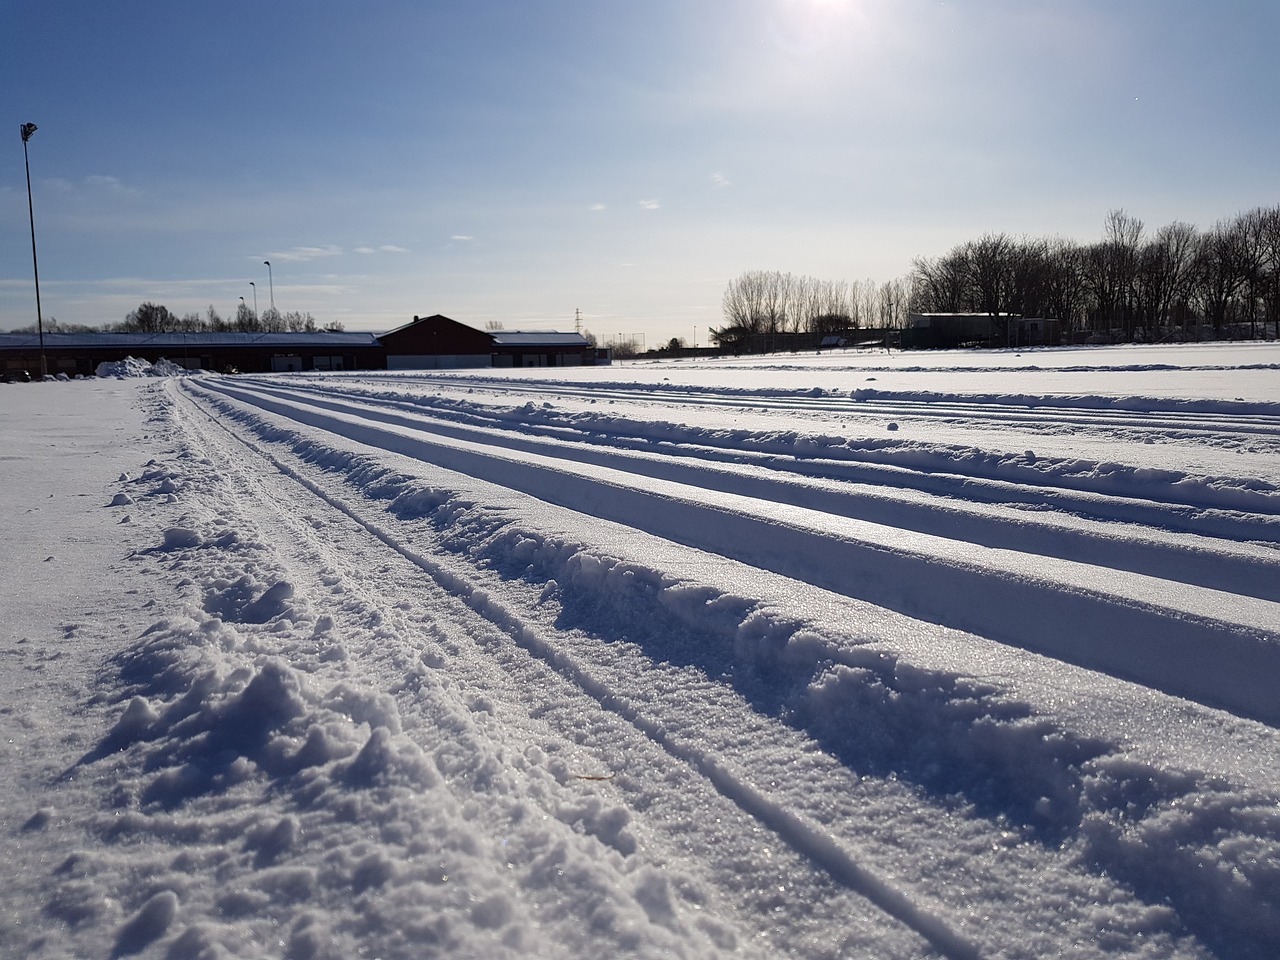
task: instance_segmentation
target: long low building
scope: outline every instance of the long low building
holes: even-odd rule
[[[44,335],[44,352],[49,374],[92,375],[100,363],[119,361],[129,357],[153,362],[165,359],[189,369],[222,372],[265,372],[386,369],[386,347],[371,333],[322,332],[308,333],[50,333]],[[41,368],[41,346],[38,334],[0,334],[0,373],[10,380],[24,371],[34,378]]]
[[[438,314],[419,319],[384,334],[336,332],[290,333],[45,333],[44,354],[50,375],[91,376],[102,362],[116,362],[129,357],[154,362],[165,359],[192,370],[256,373],[275,372],[502,367],[576,366],[609,363],[609,351],[599,350],[579,333],[478,330]],[[41,369],[41,346],[37,333],[0,334],[0,379],[35,378]]]

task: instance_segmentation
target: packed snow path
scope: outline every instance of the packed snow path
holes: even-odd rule
[[[147,861],[146,881],[130,892],[79,859],[60,868],[56,912],[83,945],[97,922],[119,917],[105,955],[237,956],[1273,957],[1280,948],[1280,588],[1280,415],[1208,402],[1188,415],[1157,404],[946,398],[859,398],[847,392],[684,390],[618,383],[535,382],[458,376],[207,378],[169,382],[147,393],[167,454],[119,484],[116,512],[154,515],[154,540],[127,562],[174,586],[187,611],[160,619],[114,662],[115,725],[75,768],[77,778],[112,777],[116,796],[93,830]],[[125,902],[114,914],[93,892]]]
[[[1280,541],[1280,495],[1207,486],[1191,495],[1245,501],[1264,514],[1217,510],[1186,525],[1210,528],[1217,538],[1212,547],[1190,536],[1120,545],[1123,538],[1079,524],[1071,530],[1065,560],[1053,553],[1063,527],[1027,519],[902,500],[878,486],[874,492],[803,479],[841,477],[849,448],[827,438],[798,437],[786,452],[759,454],[747,470],[702,458],[699,444],[670,440],[640,452],[617,450],[617,432],[601,444],[598,420],[553,426],[530,439],[528,422],[447,407],[444,412],[399,400],[345,402],[326,389],[320,397],[266,386],[252,393],[224,385],[223,394],[377,450],[392,451],[494,482],[535,497],[801,580],[1015,644],[1021,644],[1268,720],[1280,720],[1280,702],[1268,678],[1280,675],[1280,604],[1199,585],[1220,584],[1267,598],[1280,597],[1280,555],[1237,540],[1266,535]],[[1186,504],[1137,502],[1135,496],[1111,497],[1105,506],[1095,497],[1075,508],[1114,517],[1177,514]],[[1061,502],[1062,470],[1040,470],[1015,499],[1020,502]],[[1124,568],[1127,555],[1130,576],[1099,576],[1099,569]],[[900,467],[890,483],[909,485]],[[1074,462],[1068,480],[1083,486]],[[751,443],[737,436],[735,452]],[[946,537],[920,531],[946,529]]]

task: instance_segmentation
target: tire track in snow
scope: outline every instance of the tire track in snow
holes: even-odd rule
[[[319,409],[303,402],[216,383],[205,387],[319,429],[494,482],[530,495],[918,617],[973,632],[1274,724],[1280,723],[1280,707],[1267,679],[1280,671],[1280,604],[1141,576],[1116,579],[1086,565],[963,544],[937,537],[667,481],[647,480],[639,485],[625,472],[487,446]]]
[[[653,430],[650,423],[634,434],[635,422],[605,418],[609,446],[648,451],[657,446],[671,460],[688,455],[734,465],[754,463],[789,473],[898,487],[995,504],[1019,503],[1107,520],[1118,520],[1236,540],[1280,543],[1280,499],[1270,480],[1243,486],[1174,471],[1157,471],[1160,500],[1151,499],[1153,478],[1144,470],[1130,466],[1074,460],[1056,461],[1021,454],[992,454],[947,446],[937,450],[906,442],[850,444],[791,434],[792,444],[769,434],[752,436],[737,430]],[[343,389],[321,388],[303,381],[282,388],[279,382],[255,381],[255,388],[285,396],[314,395],[316,404],[336,409],[374,406],[404,410],[413,418],[449,419],[511,430],[511,415],[486,414],[479,408],[424,409],[423,404]],[[573,417],[544,417],[528,403],[518,429],[534,436],[576,440],[599,448],[602,434],[591,419],[581,426]]]
[[[747,783],[763,787],[769,785],[767,796],[782,788],[781,783],[790,784],[803,769],[800,788],[790,787],[789,809],[805,811],[810,822],[835,830],[843,839],[841,843],[853,843],[847,848],[861,850],[865,838],[883,857],[886,840],[894,851],[887,861],[900,865],[891,872],[896,876],[907,875],[908,889],[928,891],[934,900],[951,907],[951,916],[965,918],[961,925],[980,937],[983,950],[989,950],[993,956],[1030,956],[1026,944],[1037,943],[1043,950],[1037,949],[1034,956],[1051,952],[1045,945],[1051,943],[1075,945],[1076,954],[1089,957],[1103,951],[1083,948],[1086,945],[1100,942],[1095,939],[1099,934],[1114,944],[1110,931],[1104,934],[1098,927],[1092,934],[1087,919],[1082,930],[1077,919],[1056,921],[1052,918],[1027,939],[1010,928],[1006,891],[1020,891],[1015,899],[1024,909],[1043,914],[1043,906],[1051,904],[1054,917],[1065,908],[1069,917],[1072,907],[1097,902],[1094,898],[1102,897],[1112,904],[1123,903],[1133,892],[1120,893],[1118,900],[1101,893],[1097,883],[1112,884],[1106,872],[1118,865],[1121,882],[1138,881],[1141,895],[1149,906],[1161,911],[1159,904],[1171,902],[1183,911],[1192,932],[1204,928],[1210,934],[1222,936],[1221,925],[1203,914],[1203,894],[1212,890],[1212,883],[1204,883],[1204,890],[1185,891],[1178,879],[1177,850],[1153,849],[1139,858],[1139,861],[1111,863],[1108,855],[1098,867],[1105,872],[1100,876],[1089,872],[1087,886],[1081,887],[1075,879],[1063,884],[1066,873],[1053,880],[1055,869],[1037,856],[1034,873],[1026,873],[1019,880],[1006,873],[1012,851],[996,853],[998,874],[1004,874],[994,888],[980,879],[988,874],[969,873],[968,863],[986,862],[987,852],[1005,847],[999,836],[971,833],[978,820],[953,820],[943,809],[884,803],[884,797],[873,800],[874,808],[886,817],[887,832],[876,829],[869,836],[873,824],[860,822],[868,815],[858,807],[874,795],[867,793],[867,783],[878,778],[866,777],[861,786],[856,772],[844,792],[854,802],[841,808],[838,802],[833,810],[831,800],[842,795],[836,780],[826,780],[814,775],[818,771],[809,761],[820,758],[851,763],[851,770],[863,769],[858,750],[850,754],[841,747],[842,740],[829,744],[820,737],[823,747],[806,757],[799,768],[789,764],[772,768],[766,756],[763,767],[758,757],[747,761],[752,752],[749,745],[759,731],[743,721],[750,719],[730,712],[717,712],[716,706],[702,716],[700,723],[695,718],[694,701],[682,699],[677,713],[660,712],[666,689],[654,686],[646,691],[630,682],[653,667],[644,663],[645,656],[656,656],[661,663],[675,651],[656,635],[642,641],[629,670],[623,662],[612,659],[619,654],[619,648],[607,653],[613,641],[627,640],[626,635],[612,632],[622,628],[608,626],[602,635],[589,635],[577,643],[570,635],[555,634],[554,650],[566,650],[570,663],[591,665],[588,673],[600,680],[617,701],[640,710],[654,720],[668,737],[692,738],[695,745],[712,730],[731,748],[723,754],[711,754],[713,761],[721,755],[732,758],[731,770],[741,769],[748,777]],[[566,547],[574,556],[583,556],[576,551],[574,536],[584,536],[583,543],[614,543],[609,534],[587,519],[575,520],[568,513],[541,514],[521,496],[509,496],[490,483],[471,483],[466,476],[437,473],[434,464],[415,465],[399,457],[384,457],[377,447],[365,448],[360,442],[347,442],[322,430],[301,428],[287,417],[253,411],[253,404],[243,405],[214,399],[223,416],[239,422],[274,448],[289,450],[303,474],[318,480],[341,499],[350,499],[359,508],[391,524],[390,535],[406,543],[407,532],[415,541],[421,538],[438,545],[427,554],[434,557],[442,554],[461,560],[466,570],[490,568],[490,573],[500,573],[505,583],[506,576],[530,577],[529,583],[539,583],[547,576],[560,577],[562,571],[574,587],[586,586],[589,592],[623,590],[625,598],[614,613],[606,613],[605,618],[614,622],[619,612],[646,619],[659,609],[642,606],[636,610],[630,605],[641,598],[626,583],[631,574],[630,563],[622,563],[615,574],[597,582],[590,574],[583,580],[575,570],[575,560],[565,558]],[[1007,772],[1021,781],[1030,775],[1029,783],[1050,772],[1051,776],[1076,774],[1092,777],[1101,772],[1105,784],[1115,772],[1140,777],[1143,784],[1154,773],[1156,782],[1167,786],[1185,782],[1181,778],[1186,775],[1175,772],[1171,774],[1134,766],[1129,758],[1120,759],[1118,767],[1109,764],[1103,757],[1104,766],[1095,767],[1089,753],[1073,754],[1078,746],[1088,751],[1091,744],[1068,732],[1069,726],[1054,734],[1052,725],[1015,726],[999,733],[999,714],[972,714],[967,706],[960,707],[968,719],[974,722],[972,733],[986,744],[995,746],[1009,765]],[[944,706],[908,695],[901,702],[880,698],[879,685],[874,676],[865,676],[873,661],[867,659],[868,652],[855,649],[849,651],[857,658],[846,662],[855,670],[849,674],[837,668],[830,678],[838,681],[819,692],[820,699],[813,702],[818,709],[836,709],[831,723],[868,728],[870,731],[892,732],[895,723],[905,718],[896,715],[902,710],[932,715]],[[1085,679],[1084,675],[1042,664],[1034,669],[1043,670],[1047,680],[1040,694],[1048,694],[1044,704],[1057,704],[1064,695],[1069,700],[1087,688],[1087,696],[1104,704],[1113,697],[1141,711],[1154,711],[1154,715],[1164,717],[1163,723],[1178,727],[1192,714],[1187,706],[1146,696],[1122,685],[1099,679]],[[601,555],[632,557],[639,565],[634,572],[643,577],[645,571],[685,571],[675,575],[677,582],[689,577],[689,583],[719,584],[711,593],[732,598],[742,584],[743,571],[727,571],[727,580],[708,571],[718,565],[715,560],[697,561],[696,567],[685,570],[681,550],[645,543],[638,535],[634,538],[619,530],[614,533],[622,553]],[[734,660],[749,670],[758,663],[765,670],[785,669],[784,652],[774,645],[774,638],[743,622],[749,628],[746,638],[753,648],[734,651]],[[945,730],[933,729],[927,721],[920,728],[908,723],[912,736],[920,736],[926,745],[940,734],[946,743],[959,749],[954,756],[940,757],[945,766],[958,762],[969,763],[976,759],[962,740],[951,738]],[[858,625],[869,613],[862,605],[836,603],[831,612],[834,631],[827,636],[842,637],[848,629],[858,633]],[[1067,820],[1064,824],[1075,838],[1072,846],[1084,840],[1087,848],[1091,842],[1085,838],[1096,835],[1097,823],[1104,823],[1113,815],[1108,809],[1095,810],[1087,803],[1081,812],[1095,822],[1086,832],[1084,821]],[[690,639],[699,646],[723,644],[727,640],[731,649],[737,643],[732,636],[721,636],[720,614],[710,614],[710,606],[695,615],[710,630],[705,636]],[[980,659],[987,659],[978,639],[947,636],[947,632],[924,629],[920,639],[929,647],[963,641],[963,648]],[[905,681],[905,687],[894,684],[886,692],[908,694],[909,690],[929,690],[938,679],[945,679],[939,674],[932,680],[905,661],[901,666],[908,672],[900,678]],[[557,557],[547,568],[538,567],[521,576],[520,572],[530,555],[519,542],[537,543],[540,536],[549,536],[539,549],[548,560]],[[1162,948],[1157,948],[1158,939],[1143,940],[1160,931],[1150,929],[1135,933],[1139,940],[1130,942],[1135,949],[1141,941],[1145,946],[1164,951],[1160,955],[1183,955],[1181,948],[1166,942]],[[822,609],[832,601],[821,598],[817,591],[799,589],[805,611]],[[723,684],[728,675],[723,672],[726,668],[708,659],[708,691]],[[932,851],[919,835],[924,823],[940,825],[946,838],[934,838]],[[669,592],[661,601],[664,605],[674,597],[679,608],[690,607],[687,612],[693,614],[693,607],[701,607],[697,591],[686,600]],[[529,625],[537,622],[551,623],[538,616],[539,604],[508,609],[522,611]],[[906,853],[906,849],[898,850],[901,841],[907,841],[913,852],[907,854],[907,863],[923,852],[926,862],[919,862],[915,866],[903,866],[899,853]],[[1123,797],[1126,791],[1137,790],[1137,797],[1144,797],[1147,787],[1122,783],[1110,788]],[[1043,768],[1045,760],[1054,757],[1068,764],[1056,774]],[[770,633],[777,627],[789,636],[797,627],[788,628],[784,622],[768,625],[768,618],[760,624]],[[428,536],[435,524],[442,523],[439,529],[450,531],[445,541]],[[815,637],[802,638],[807,654],[820,658],[825,655],[810,646]],[[1071,871],[1089,865],[1076,861],[1065,843],[1060,852],[1072,860]],[[568,541],[560,541],[550,530],[584,530],[581,534],[567,534]],[[890,626],[892,619],[881,624],[872,613],[876,631],[902,629]],[[955,786],[943,788],[950,799],[967,795],[967,787],[959,786],[959,794],[951,793]],[[909,741],[898,743],[896,749],[914,753],[916,748]],[[1069,804],[1061,811],[1073,819],[1074,801],[1062,794]],[[1127,833],[1125,824],[1129,814],[1118,810],[1120,822],[1116,825]],[[751,589],[777,590],[751,578]],[[1168,882],[1157,884],[1152,891],[1149,880],[1166,875]],[[421,523],[408,527],[402,525],[405,518],[421,518]],[[438,491],[467,491],[465,494],[448,495],[443,502]],[[886,783],[895,783],[895,766],[883,771],[889,774]],[[924,769],[907,769],[908,783]],[[779,592],[751,593],[748,596],[782,596]],[[651,629],[669,630],[672,624],[655,623]],[[1144,930],[1124,923],[1111,929]],[[962,677],[967,669],[958,663],[945,669],[959,669]],[[792,590],[776,578],[768,578],[786,591]],[[491,587],[497,586],[498,578],[491,576],[485,582]],[[837,750],[834,756],[826,755],[825,746],[832,746]],[[1253,923],[1255,919],[1240,911],[1240,919]],[[1058,849],[1055,840],[1049,838],[1049,852]],[[559,609],[559,600],[553,599],[546,607]],[[1047,790],[1050,797],[1059,797],[1055,786]],[[511,596],[504,587],[498,591],[503,598]],[[1104,734],[1101,744],[1111,741],[1111,734]],[[803,659],[806,653],[799,648],[793,651]],[[1193,944],[1190,955],[1202,956]],[[1129,735],[1116,732],[1120,743]],[[1077,683],[1085,682],[1075,693],[1070,692]],[[1157,918],[1158,913],[1150,914],[1142,922]],[[804,751],[791,751],[798,760]],[[839,708],[859,705],[851,712]],[[1225,722],[1216,717],[1211,721],[1214,725]],[[1165,866],[1173,866],[1174,872],[1168,875]],[[1041,800],[1052,807],[1058,801]],[[1049,706],[1048,715],[1053,716],[1055,706]],[[851,729],[846,736],[861,736]],[[1040,756],[1041,748],[1048,748],[1049,753]],[[1106,791],[1093,797],[1106,799]],[[1074,765],[1082,759],[1084,763],[1078,770]],[[803,613],[798,624],[808,622]],[[966,697],[963,686],[956,691]],[[1067,740],[1059,741],[1059,734],[1065,734]],[[850,833],[854,820],[859,826]],[[974,919],[982,912],[981,924]],[[925,872],[917,874],[915,869],[923,867]],[[1264,922],[1267,908],[1261,907]],[[863,700],[868,693],[873,702]],[[665,584],[667,574],[659,575]],[[987,676],[1003,676],[1003,666],[1000,673]],[[1028,667],[1033,661],[1022,659]],[[650,626],[637,627],[647,632]],[[1007,662],[1011,667],[1018,657]],[[621,644],[623,654],[628,643]],[[1257,934],[1253,926],[1249,936]],[[926,753],[925,762],[933,758]],[[931,662],[928,656],[921,663]]]
[[[736,447],[730,453],[694,443],[677,446],[613,434],[603,444],[597,430],[519,421],[510,414],[439,407],[380,397],[340,395],[303,385],[287,390],[261,384],[259,391],[285,400],[308,396],[311,405],[369,420],[550,457],[581,462],[835,514],[925,533],[945,530],[948,539],[1072,560],[1280,602],[1280,555],[1258,544],[1270,538],[1280,543],[1280,521],[1235,513],[1191,511],[1185,505],[1069,491],[1042,486],[910,470],[900,467],[751,452]],[[1132,529],[1129,536],[1120,537],[1103,525],[1076,517],[1081,514],[1124,521]],[[1010,502],[1053,508],[1051,513],[1008,512]],[[1139,536],[1132,528],[1137,521],[1158,525]],[[903,493],[908,486],[924,495]]]
[[[709,391],[681,385],[627,386],[613,383],[604,388],[553,381],[518,381],[473,377],[490,392],[520,396],[617,400],[732,409],[802,411],[842,416],[873,413],[889,417],[989,421],[1001,426],[1012,424],[1092,427],[1105,430],[1128,429],[1191,436],[1280,438],[1280,413],[1244,412],[1227,419],[1183,401],[1159,399],[1051,396],[1034,395],[962,400],[944,394],[920,400],[916,394],[865,389],[842,392],[783,394],[765,391]],[[415,381],[456,390],[458,378],[420,376]],[[1264,404],[1220,401],[1211,403],[1218,410],[1234,406],[1249,412]],[[363,374],[360,380],[402,386],[402,378]]]
[[[731,765],[686,736],[676,735],[634,703],[618,694],[565,650],[531,627],[520,614],[492,595],[482,583],[408,545],[395,534],[334,495],[260,443],[254,443],[209,415],[227,434],[421,570],[449,594],[509,636],[512,641],[591,698],[604,711],[623,720],[667,754],[700,773],[724,797],[778,836],[786,845],[809,860],[843,886],[915,932],[941,954],[953,960],[980,960],[982,953],[976,943],[962,934],[939,912],[928,907],[862,861],[855,853],[814,822],[771,799]]]
[[[350,587],[358,582],[360,597],[354,601],[356,615],[365,604],[378,623],[376,650],[359,653],[362,670],[375,661],[382,673],[383,688],[397,691],[402,718],[415,717],[419,722],[414,730],[438,759],[446,744],[450,758],[446,781],[461,803],[466,801],[467,785],[485,796],[481,810],[467,817],[478,828],[486,822],[495,837],[512,828],[503,818],[528,819],[517,807],[522,801],[540,805],[553,822],[574,826],[546,797],[530,791],[512,798],[493,786],[481,788],[471,784],[471,774],[483,778],[504,765],[497,760],[501,747],[489,742],[474,721],[474,701],[483,701],[494,680],[475,666],[476,657],[463,657],[462,667],[456,662],[460,647],[469,649],[527,686],[510,695],[522,705],[544,697],[539,712],[550,712],[556,693],[550,690],[547,675],[532,678],[514,672],[507,658],[497,655],[485,632],[505,635],[501,627],[482,617],[454,588],[463,581],[455,577],[442,583],[406,552],[394,549],[395,557],[439,588],[439,596],[432,596],[420,580],[405,588],[424,603],[410,611],[402,598],[383,578],[393,570],[386,558],[340,534],[335,540],[306,538],[305,533],[313,509],[291,510],[295,498],[273,491],[267,474],[245,466],[243,452],[269,468],[269,476],[283,477],[307,498],[315,498],[315,513],[328,510],[345,521],[352,521],[368,538],[368,543],[386,548],[390,535],[381,535],[336,498],[323,492],[259,444],[234,431],[188,395],[180,405],[206,425],[214,427],[222,442],[241,452],[223,451],[221,460],[250,494],[250,503],[266,497],[281,508],[266,518],[288,541],[302,545],[302,564],[328,562],[317,575],[321,584],[331,583],[339,570],[345,607],[351,606]],[[428,692],[413,682],[414,674],[404,657],[412,660],[420,654],[434,675],[447,670],[462,686],[430,683]],[[523,733],[532,741],[558,735],[571,744],[570,732],[582,732],[571,725],[562,730],[529,714],[522,718]],[[616,824],[610,827],[606,810],[603,825],[587,824],[586,832],[598,834],[602,845],[622,845]],[[556,914],[555,891],[547,885],[535,885],[525,893]],[[696,925],[714,931],[713,903],[699,903]],[[748,930],[761,919],[750,914],[738,918]],[[532,660],[553,677],[559,676],[554,667],[539,659]],[[385,652],[396,642],[412,644],[415,649]],[[209,444],[210,436],[193,424],[191,429]],[[601,733],[612,743],[617,743],[618,730]],[[432,649],[439,645],[449,652],[448,662]],[[461,753],[468,753],[465,764],[453,761]],[[347,624],[352,633],[360,632],[360,624]],[[725,947],[723,933],[711,939]],[[459,689],[457,696],[449,696],[449,687]],[[483,704],[481,712],[493,709],[493,704]],[[625,890],[626,884],[619,879],[613,882]],[[348,609],[341,620],[352,616]],[[352,547],[356,556],[345,554]],[[435,620],[441,614],[450,620]],[[756,956],[749,948],[743,954]]]

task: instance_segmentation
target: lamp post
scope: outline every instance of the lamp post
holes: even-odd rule
[[[267,260],[263,263],[268,267],[269,281],[269,289],[271,310],[274,316],[275,311],[272,272],[270,261]]]
[[[47,361],[43,336],[42,313],[39,288],[38,267],[30,173],[27,143],[37,129],[34,123],[23,123],[20,128],[23,145],[29,206],[29,212],[37,311],[37,324],[39,343],[41,368],[40,372],[42,381],[48,373]]]
[[[257,320],[258,316],[258,305],[256,295],[256,286],[254,282],[250,281],[249,284],[253,289],[254,311],[254,319]]]

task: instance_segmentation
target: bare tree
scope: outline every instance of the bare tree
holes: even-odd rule
[[[759,333],[764,331],[765,321],[764,305],[768,274],[763,271],[748,271],[731,280],[727,286],[722,299],[722,311],[729,328],[734,328],[747,333]]]
[[[764,275],[761,307],[765,333],[774,334],[785,331],[787,322],[787,309],[791,301],[793,280],[792,275],[771,271]]]
[[[1077,331],[1083,328],[1087,310],[1087,292],[1085,287],[1083,271],[1083,248],[1075,242],[1064,238],[1056,238],[1047,242],[1046,287],[1045,316],[1061,320],[1069,331]]]
[[[316,332],[318,328],[314,317],[308,312],[289,311],[281,316],[283,328],[289,332],[298,333],[307,333]]]
[[[1251,270],[1250,253],[1242,223],[1237,221],[1220,221],[1200,238],[1197,257],[1198,293],[1205,319],[1212,324],[1216,336],[1221,337],[1226,323],[1232,319],[1237,296],[1248,282]]]
[[[793,279],[791,287],[791,305],[787,311],[787,329],[796,332],[812,332],[815,326],[817,317],[821,314],[822,282],[809,275]]]
[[[254,332],[261,329],[257,318],[242,299],[237,309],[234,325],[235,331],[240,332]]]
[[[973,304],[971,274],[966,247],[960,246],[937,258],[918,258],[913,262],[913,274],[915,294],[915,308],[922,313],[938,312],[942,313],[965,312],[972,309]]]
[[[1280,207],[1257,209],[1257,228],[1259,243],[1257,273],[1254,280],[1255,294],[1264,307],[1264,323],[1273,323],[1273,335],[1280,340]]]
[[[207,308],[205,320],[205,329],[212,332],[224,332],[230,330],[231,324],[224,320],[213,305],[211,303]]]
[[[1109,337],[1131,339],[1133,331],[1133,312],[1132,296],[1136,274],[1137,254],[1143,229],[1143,222],[1131,217],[1122,210],[1111,210],[1105,222],[1103,240],[1085,248],[1083,260],[1083,275],[1093,302],[1095,329],[1107,331]]]
[[[1258,336],[1258,323],[1260,311],[1265,314],[1265,297],[1268,251],[1267,222],[1266,210],[1256,208],[1238,216],[1233,224],[1240,235],[1241,253],[1246,274],[1244,289],[1241,291],[1239,309],[1250,326],[1250,338]]]
[[[177,331],[180,326],[180,320],[165,307],[148,301],[143,303],[127,315],[122,323],[115,327],[120,332],[155,333]]]
[[[1135,271],[1135,305],[1138,322],[1154,331],[1178,322],[1185,326],[1190,316],[1188,305],[1193,285],[1197,234],[1194,226],[1180,222],[1174,222],[1158,229],[1152,238],[1140,246]]]
[[[809,330],[819,335],[830,335],[856,325],[851,315],[847,282],[842,281],[820,281],[816,292],[815,313],[810,322]]]

